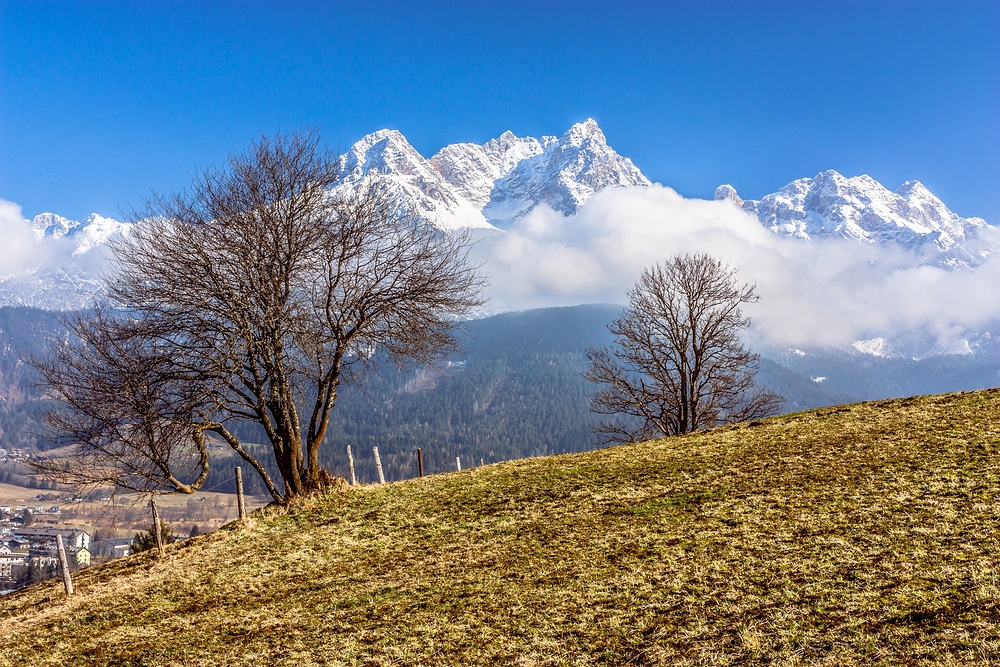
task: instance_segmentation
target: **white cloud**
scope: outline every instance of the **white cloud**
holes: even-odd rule
[[[38,267],[48,256],[49,249],[37,239],[30,227],[30,222],[23,217],[21,207],[15,203],[0,199],[0,276],[9,277],[18,277]]]
[[[649,188],[607,189],[593,196],[575,215],[567,217],[541,206],[517,221],[507,232],[484,236],[475,251],[491,281],[489,294],[496,309],[510,309],[595,302],[623,303],[626,289],[633,284],[644,267],[680,252],[708,252],[738,267],[740,279],[756,284],[762,301],[746,309],[754,320],[755,331],[771,344],[805,346],[842,346],[860,338],[895,335],[919,329],[933,333],[943,345],[956,333],[980,327],[1000,314],[1000,258],[995,258],[974,270],[949,271],[919,264],[916,258],[905,250],[871,246],[846,240],[802,240],[779,237],[761,226],[757,219],[726,202],[686,199],[667,187],[655,186]]]
[[[949,271],[919,264],[913,253],[838,239],[805,241],[780,237],[761,226],[757,219],[726,202],[686,199],[667,187],[606,189],[590,198],[575,216],[565,216],[542,205],[518,220],[506,233],[483,233],[473,252],[492,282],[488,292],[493,310],[505,310],[596,302],[621,303],[643,268],[681,252],[708,252],[738,267],[740,279],[756,284],[761,301],[746,308],[763,343],[794,347],[845,346],[858,339],[888,338],[917,330],[931,334],[942,348],[950,348],[961,335],[993,323],[1000,314],[1000,256],[995,255],[977,269]],[[26,286],[52,281],[45,268],[63,266],[84,277],[95,279],[105,263],[101,251],[74,256],[75,242],[71,239],[37,239],[17,204],[0,199],[0,277],[22,278]]]

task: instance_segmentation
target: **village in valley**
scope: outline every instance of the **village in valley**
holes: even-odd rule
[[[59,576],[60,567],[56,537],[61,535],[70,570],[74,571],[132,554],[136,534],[150,530],[152,523],[147,497],[136,494],[115,494],[108,490],[92,490],[86,494],[64,489],[38,489],[0,483],[0,594],[17,590],[35,582]],[[202,492],[188,495],[162,495],[157,498],[158,509],[168,541],[178,541],[214,530],[237,516],[236,495],[221,493]],[[31,453],[23,449],[0,450],[0,461],[20,462],[30,457]],[[262,505],[263,501],[248,496],[247,504],[251,509]]]
[[[41,493],[32,498],[33,505],[0,505],[0,591],[4,592],[18,589],[28,584],[55,576],[59,567],[57,537],[61,535],[72,570],[87,567],[96,561],[129,555],[132,538],[102,537],[98,540],[93,540],[95,531],[91,528],[64,524],[62,520],[62,509],[60,504],[46,504],[58,500],[61,496],[51,493]]]

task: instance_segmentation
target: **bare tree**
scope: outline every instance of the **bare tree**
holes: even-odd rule
[[[257,140],[246,152],[231,155],[226,166],[197,173],[189,189],[171,197],[154,197],[137,216],[133,231],[113,243],[115,266],[107,281],[106,299],[93,314],[70,322],[75,338],[39,364],[49,389],[63,406],[48,419],[81,454],[119,473],[133,470],[148,486],[189,493],[200,486],[206,471],[205,438],[209,433],[225,442],[255,469],[276,501],[282,502],[326,486],[333,478],[320,466],[320,450],[341,383],[355,379],[380,359],[400,364],[428,361],[458,344],[454,329],[481,301],[482,280],[468,261],[469,236],[443,233],[410,214],[376,176],[360,188],[337,194],[331,190],[339,175],[338,161],[311,132]],[[280,481],[234,434],[233,423],[258,424],[268,440]]]
[[[750,323],[742,314],[740,305],[757,301],[753,286],[736,282],[736,271],[707,254],[684,254],[644,270],[637,284],[628,292],[628,307],[609,327],[616,345],[588,349],[590,367],[585,375],[588,380],[603,385],[592,398],[591,410],[613,418],[603,420],[594,429],[602,443],[638,441],[689,432],[721,424],[757,418],[776,412],[783,398],[754,384],[754,378],[759,366],[759,356],[742,347],[740,334]]]
[[[193,384],[176,381],[174,365],[166,348],[150,340],[142,321],[114,316],[99,306],[89,315],[72,315],[63,319],[72,341],[57,341],[46,358],[33,360],[43,379],[47,393],[60,404],[43,416],[58,447],[71,452],[69,456],[29,462],[35,469],[53,479],[85,487],[116,487],[146,493],[165,489],[189,494],[200,487],[208,476],[209,460],[205,437],[206,425],[193,422],[191,414],[203,406],[203,392]]]

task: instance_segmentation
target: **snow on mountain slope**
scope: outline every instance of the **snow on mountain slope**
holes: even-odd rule
[[[79,240],[72,254],[77,255],[85,253],[98,246],[104,245],[117,233],[127,233],[130,223],[125,223],[93,213],[85,219],[75,236]]]
[[[80,227],[80,223],[63,217],[53,213],[46,212],[35,216],[31,222],[31,228],[37,238],[41,239],[46,237],[53,238],[61,238],[72,232]]]
[[[35,258],[15,275],[0,275],[0,306],[25,305],[49,309],[79,308],[88,305],[100,284],[100,273],[103,266],[102,248],[116,233],[126,233],[131,225],[93,213],[82,222],[73,220],[51,213],[43,213],[26,222],[38,242],[37,253],[30,253]]]
[[[652,184],[630,160],[619,155],[607,143],[605,136],[595,121],[590,119],[572,126],[561,138],[543,137],[541,152],[521,160],[506,173],[494,182],[489,201],[482,211],[494,223],[502,224],[522,215],[542,203],[567,215],[572,214],[594,193],[607,187],[648,186]]]
[[[523,160],[539,155],[543,150],[543,143],[532,137],[520,138],[508,131],[484,144],[462,143],[447,145],[429,160],[452,186],[471,203],[481,210],[490,202],[490,197],[495,181],[507,174]],[[555,140],[545,136],[543,140]]]
[[[960,218],[918,181],[908,181],[893,193],[868,175],[848,178],[831,169],[812,178],[800,179],[759,200],[742,200],[731,185],[723,185],[716,190],[715,199],[726,200],[757,216],[760,222],[777,234],[805,239],[837,236],[880,245],[893,243],[916,252],[925,262],[951,268],[978,266],[993,250],[992,228],[981,218]]]
[[[461,143],[445,146],[427,161],[395,130],[382,130],[367,136],[353,146],[341,159],[343,175],[338,187],[353,187],[371,172],[387,176],[415,212],[445,231],[463,228],[491,228],[496,224],[505,224],[542,203],[570,215],[594,193],[608,186],[648,186],[652,183],[631,162],[611,149],[596,122],[590,119],[572,126],[562,137],[520,138],[508,131],[484,144]]]
[[[413,212],[445,231],[463,228],[492,228],[478,209],[457,193],[436,168],[413,148],[401,133],[395,130],[381,130],[366,136],[356,143],[340,159],[341,176],[333,191],[354,188],[371,173],[379,174],[388,179],[394,189],[411,208]]]
[[[43,213],[36,216],[31,222],[31,227],[36,236],[40,240],[48,238],[65,240],[73,243],[72,255],[81,255],[98,246],[105,244],[115,233],[128,231],[130,224],[122,222],[93,213],[82,222],[71,220],[52,213]]]

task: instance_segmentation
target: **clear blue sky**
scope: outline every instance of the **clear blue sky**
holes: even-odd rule
[[[893,189],[908,179],[920,179],[958,213],[1000,224],[1000,1],[953,1],[593,3],[348,2],[0,2],[0,197],[22,204],[26,217],[48,210],[79,219],[93,210],[111,216],[151,191],[169,192],[185,186],[193,169],[219,161],[260,133],[314,125],[329,143],[346,148],[364,134],[385,127],[398,128],[425,157],[449,142],[487,140],[509,129],[520,135],[559,134],[587,116],[598,120],[613,147],[633,160],[649,177],[689,196],[710,197],[718,183],[731,182],[744,197],[760,197],[795,179],[832,168],[849,175],[868,173]]]

